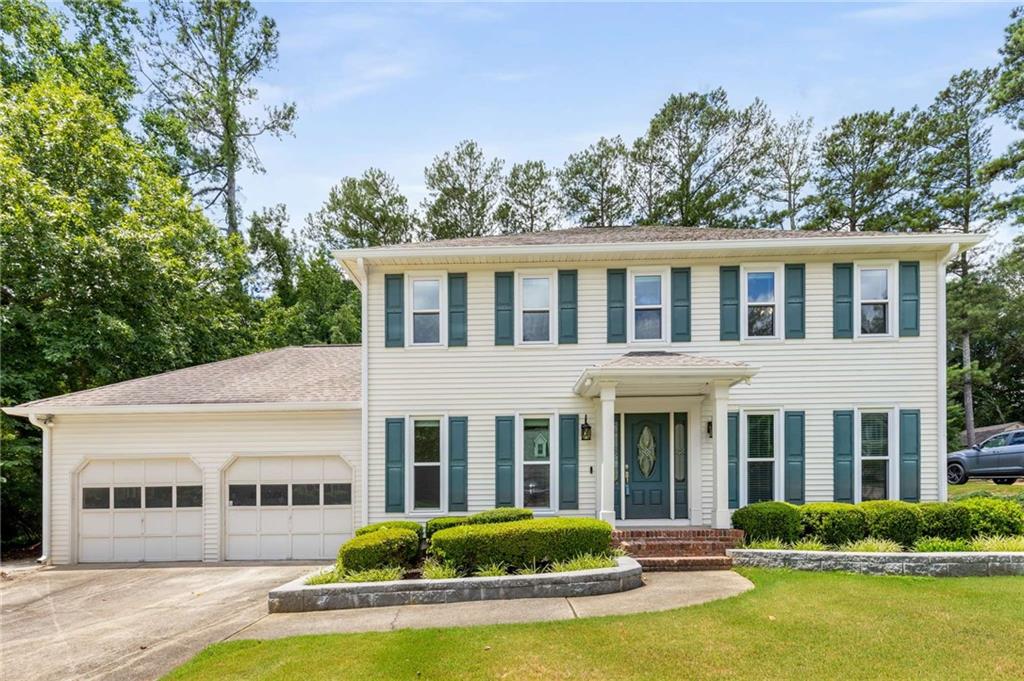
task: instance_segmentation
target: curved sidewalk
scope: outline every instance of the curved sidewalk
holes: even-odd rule
[[[272,639],[298,635],[382,631],[410,628],[448,627],[547,621],[609,615],[620,615],[674,609],[737,595],[753,588],[753,584],[734,571],[699,571],[695,572],[657,572],[644,574],[645,587],[621,593],[585,597],[525,599],[455,603],[439,605],[415,605],[317,612],[269,614],[234,634],[231,639]]]

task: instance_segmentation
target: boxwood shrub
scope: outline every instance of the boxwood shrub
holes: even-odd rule
[[[426,522],[425,531],[427,539],[430,539],[434,533],[440,530],[461,525],[469,524],[469,518],[465,516],[444,516],[431,519]]]
[[[971,515],[969,509],[961,504],[936,502],[918,504],[922,518],[921,533],[922,537],[937,538],[948,540],[966,539],[972,537]]]
[[[878,539],[886,539],[906,547],[911,547],[921,535],[922,529],[922,514],[917,505],[901,501],[887,500],[861,502],[858,507],[864,511],[867,519],[869,536]]]
[[[973,536],[986,535],[1017,535],[1024,534],[1024,509],[1012,500],[995,498],[983,498],[979,497],[963,500],[956,503],[968,509],[971,517],[971,528]]]
[[[360,534],[341,546],[338,555],[338,566],[346,572],[369,570],[387,567],[409,566],[416,558],[419,550],[420,540],[418,534],[412,530],[401,527],[390,527]]]
[[[467,520],[469,524],[485,524],[511,522],[525,520],[533,518],[533,511],[529,509],[506,507],[483,511],[469,516]]]
[[[364,526],[356,530],[355,534],[358,536],[378,531],[382,529],[399,528],[410,530],[416,533],[421,540],[424,536],[424,527],[419,523],[415,521],[405,520],[390,520]]]
[[[581,554],[605,554],[609,552],[612,528],[607,522],[588,518],[544,518],[500,523],[468,524],[437,531],[432,537],[429,551],[431,555],[454,566],[462,572],[473,572],[482,566],[500,564],[510,569],[522,568],[539,563],[549,563],[568,560]]]
[[[863,510],[850,504],[834,502],[818,502],[805,504],[799,508],[802,534],[806,537],[816,537],[827,545],[839,545],[860,540],[867,536],[867,518]]]
[[[748,542],[769,539],[778,539],[784,542],[793,542],[799,538],[801,529],[800,512],[796,506],[784,502],[769,501],[755,503],[736,510],[732,516],[733,527],[744,531]]]

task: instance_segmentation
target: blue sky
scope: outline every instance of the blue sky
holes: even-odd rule
[[[258,10],[276,19],[281,35],[278,68],[262,75],[259,85],[265,102],[294,100],[299,112],[294,137],[259,142],[266,175],[243,178],[245,210],[285,202],[295,226],[322,203],[331,184],[374,165],[394,175],[414,206],[424,197],[423,169],[434,157],[465,137],[477,140],[487,153],[514,162],[537,158],[555,166],[602,135],[638,136],[670,93],[724,87],[736,106],[760,96],[780,119],[795,113],[813,116],[819,128],[843,115],[866,109],[927,105],[954,72],[996,64],[1012,3],[875,4],[415,4],[260,3]],[[998,149],[1009,138],[1002,128],[994,141]]]

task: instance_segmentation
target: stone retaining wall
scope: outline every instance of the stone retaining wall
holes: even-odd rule
[[[305,585],[308,575],[277,588],[269,592],[268,609],[270,613],[330,610],[415,604],[432,604],[454,602],[524,598],[589,596],[626,591],[642,586],[640,565],[632,558],[621,557],[614,568],[573,572],[434,580],[425,579],[367,583],[340,583],[320,585]]]
[[[727,551],[732,558],[735,566],[778,568],[782,567],[800,570],[823,571],[842,571],[882,575],[907,575],[948,577],[971,576],[1024,575],[1024,553],[971,552],[895,553],[734,549]]]

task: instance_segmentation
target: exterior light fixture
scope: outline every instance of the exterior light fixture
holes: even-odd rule
[[[580,435],[582,441],[590,441],[592,437],[592,429],[591,425],[587,422],[587,415],[584,415],[584,423],[580,427]]]
[[[707,435],[708,439],[713,438],[713,423],[710,419],[707,423]]]

